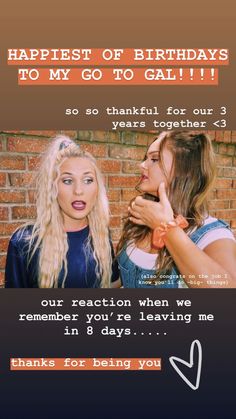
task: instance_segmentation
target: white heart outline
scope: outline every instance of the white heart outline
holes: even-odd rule
[[[188,362],[182,359],[175,356],[170,356],[169,360],[172,366],[180,376],[192,390],[196,390],[199,388],[201,372],[202,362],[202,347],[200,341],[196,339],[191,343],[190,352],[190,362]],[[175,362],[176,361],[180,362],[181,363],[190,368],[192,368],[194,363],[193,361],[193,357],[195,348],[195,344],[197,346],[198,354],[198,364],[196,381],[195,385],[193,385],[177,366]]]

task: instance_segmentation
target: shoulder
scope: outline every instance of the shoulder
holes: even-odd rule
[[[22,246],[28,243],[30,239],[32,233],[33,225],[28,225],[24,227],[22,227],[20,228],[15,231],[11,237],[10,241],[10,245],[11,245],[16,248],[22,248]]]
[[[210,226],[211,229],[213,227],[218,228],[225,228],[230,229],[230,227],[228,223],[221,219],[216,218],[209,215],[209,216],[206,217],[203,223],[203,227],[206,226]]]
[[[195,233],[191,236],[192,240],[196,243],[199,248],[204,249],[211,244],[216,241],[224,239],[228,239],[232,241],[236,241],[235,240],[234,236],[228,224],[222,220],[214,218],[210,216],[205,219],[205,220],[202,226],[197,229]]]

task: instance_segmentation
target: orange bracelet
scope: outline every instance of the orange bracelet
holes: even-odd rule
[[[170,229],[175,227],[179,227],[183,229],[187,227],[188,227],[189,223],[188,222],[182,215],[178,215],[173,221],[166,222],[162,222],[158,227],[153,230],[152,240],[152,244],[154,248],[159,249],[163,248],[165,246],[164,239],[165,236]]]

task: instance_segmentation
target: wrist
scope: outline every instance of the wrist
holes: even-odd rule
[[[159,218],[157,219],[153,218],[152,223],[152,230],[154,230],[165,225],[175,221],[175,218],[173,213],[168,215],[167,215],[164,217]]]
[[[154,248],[159,249],[163,248],[165,245],[165,241],[164,243],[165,238],[169,231],[178,227],[182,229],[188,227],[188,223],[187,221],[182,215],[178,215],[178,216],[169,221],[165,222],[166,221],[162,221],[158,227],[154,228],[152,238],[152,244]]]

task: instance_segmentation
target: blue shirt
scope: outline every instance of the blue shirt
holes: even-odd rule
[[[96,264],[91,246],[87,246],[89,234],[89,227],[86,227],[80,231],[68,232],[67,235],[69,249],[67,255],[67,266],[68,272],[65,283],[65,288],[99,288],[101,279],[96,276]],[[6,266],[6,277],[5,288],[38,288],[38,276],[39,248],[28,264],[28,256],[29,242],[26,238],[32,232],[32,227],[27,227],[24,231],[20,230],[14,233],[9,243]],[[114,262],[113,269],[112,281],[117,280],[119,276],[118,267]],[[61,287],[64,274],[63,268],[59,275],[58,286]],[[111,243],[112,255],[114,255],[112,245]]]

